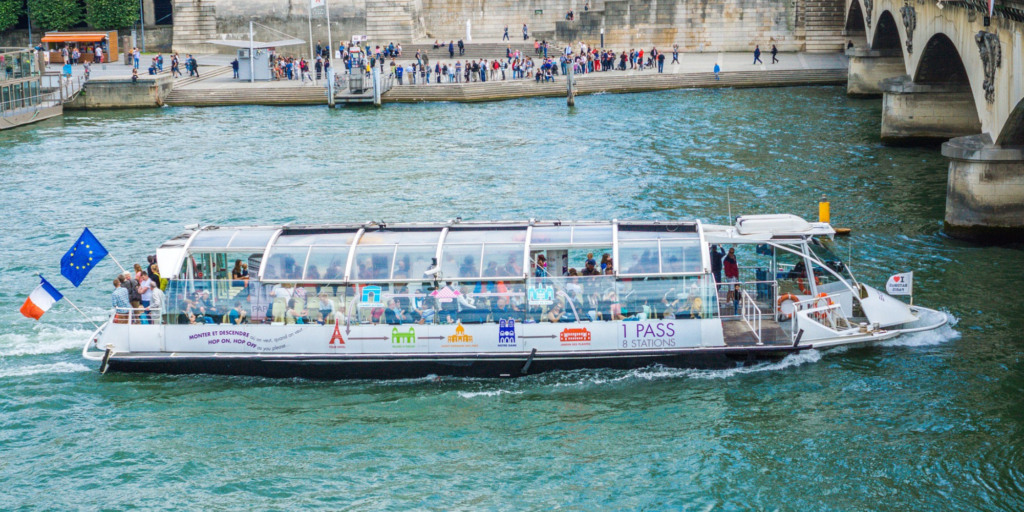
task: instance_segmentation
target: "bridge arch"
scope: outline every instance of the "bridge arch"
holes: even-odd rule
[[[996,144],[1006,146],[1024,146],[1024,99],[1021,99],[1009,115],[1001,133],[997,136]]]
[[[901,49],[901,35],[896,21],[892,14],[889,10],[885,10],[880,14],[875,26],[874,32],[871,41],[871,50],[897,50]]]
[[[963,61],[955,45],[949,37],[941,32],[932,36],[925,45],[918,61],[913,79],[914,83],[939,84],[952,84],[970,87],[970,81]]]
[[[848,34],[852,34],[857,33],[866,35],[865,18],[864,12],[860,4],[861,4],[860,0],[852,0],[847,11],[845,29]]]

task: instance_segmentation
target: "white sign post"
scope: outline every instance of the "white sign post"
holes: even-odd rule
[[[886,284],[886,293],[893,296],[911,296],[910,303],[913,304],[913,272],[907,272],[894,275],[889,278]]]

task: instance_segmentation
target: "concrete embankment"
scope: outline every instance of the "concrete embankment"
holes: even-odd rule
[[[133,82],[130,77],[109,77],[95,78],[88,81],[81,92],[72,102],[65,104],[64,108],[70,110],[160,107],[174,86],[172,78],[168,75],[139,77],[138,82]]]
[[[685,88],[768,87],[811,85],[844,85],[848,76],[845,69],[819,69],[812,70],[749,71],[722,73],[717,81],[713,73],[658,74],[625,76],[604,76],[597,74],[577,77],[577,94],[612,93],[623,93]],[[557,77],[555,81],[538,83],[532,80],[498,81],[480,83],[412,85],[395,86],[381,97],[384,102],[427,102],[432,101],[473,102],[496,101],[527,97],[557,97],[566,95],[565,77]],[[200,88],[198,84],[189,87],[177,88],[167,97],[166,104],[174,106],[279,105],[303,105],[326,104],[325,90],[319,86],[291,87],[262,87],[236,82],[230,87]]]
[[[769,87],[808,85],[840,85],[846,83],[847,73],[845,69],[750,71],[722,73],[717,81],[714,73],[692,73],[621,76],[584,75],[577,78],[577,94],[614,93],[626,93],[684,88]],[[530,80],[502,81],[462,84],[449,84],[394,87],[381,98],[386,102],[408,102],[441,101],[470,102],[493,101],[527,97],[549,97],[566,96],[566,86],[564,77],[558,77],[554,82],[538,83]]]

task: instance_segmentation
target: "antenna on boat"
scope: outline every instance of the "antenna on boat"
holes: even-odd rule
[[[728,213],[728,217],[730,221],[730,223],[734,222],[734,220],[732,216],[731,207],[731,198],[730,189],[731,188],[727,187],[727,199]]]

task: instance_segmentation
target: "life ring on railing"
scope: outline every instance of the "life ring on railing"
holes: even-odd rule
[[[806,280],[803,278],[796,279],[799,290],[804,294],[810,294],[811,292],[806,285]],[[816,286],[822,284],[820,279],[817,275],[814,278]]]
[[[834,303],[830,297],[825,293],[819,293],[816,297],[814,303],[814,307],[817,308],[827,306],[832,306]],[[814,313],[815,318],[819,320],[823,320],[827,318],[829,310],[819,310]],[[822,304],[822,300],[824,300],[824,304]]]
[[[780,319],[787,320],[791,319],[796,309],[796,304],[798,301],[798,297],[792,294],[785,294],[780,296],[777,302],[777,311]]]

